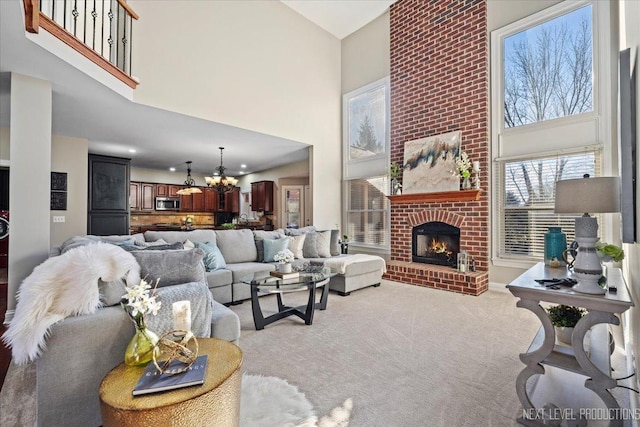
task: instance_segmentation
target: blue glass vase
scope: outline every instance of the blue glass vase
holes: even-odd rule
[[[544,236],[544,263],[549,266],[556,267],[567,266],[563,258],[563,253],[567,247],[567,243],[566,234],[561,231],[561,227],[549,227],[547,232]]]

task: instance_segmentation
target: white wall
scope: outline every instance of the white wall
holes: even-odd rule
[[[547,8],[561,2],[561,0],[520,0],[516,1],[508,0],[487,0],[487,29],[490,32]]]
[[[313,182],[323,183],[314,192],[315,206],[323,206],[313,214],[320,226],[333,224],[340,219],[340,178],[341,174],[340,125],[340,41],[280,2],[274,1],[238,1],[131,1],[130,5],[141,17],[134,27],[134,69],[141,82],[134,96],[137,102],[181,113],[306,143],[314,146]]]
[[[390,75],[390,16],[388,11],[359,30],[342,40],[342,94],[347,93],[373,82]]]
[[[58,246],[70,237],[77,235],[84,235],[87,231],[87,205],[88,183],[88,140],[57,135],[53,135],[51,150],[51,172],[67,172],[67,210],[61,211],[54,210],[50,211],[50,242],[51,246]],[[53,223],[53,216],[65,216],[65,223]]]
[[[10,116],[10,152],[11,159],[10,178],[10,197],[9,202],[11,215],[10,222],[11,227],[9,243],[7,321],[12,318],[16,303],[15,294],[21,282],[48,256],[50,239],[49,216],[50,175],[51,167],[51,127],[52,93],[50,82],[18,74],[12,73],[11,77]]]
[[[631,48],[631,64],[635,63],[636,83],[636,124],[637,128],[636,139],[636,146],[640,148],[640,91],[640,18],[640,2],[633,0],[620,1],[619,15],[620,19],[620,49]],[[637,373],[640,368],[640,242],[633,244],[624,244],[626,258],[623,262],[623,270],[627,284],[635,300],[635,307],[631,308],[629,317],[630,321],[632,344],[636,360],[635,369]],[[640,152],[636,149],[636,176],[640,178]],[[640,187],[637,187],[637,200],[636,215],[640,215]],[[640,380],[636,379],[636,388],[640,387]],[[640,406],[640,399],[636,395],[636,404]],[[636,231],[636,236],[640,236],[640,232]]]

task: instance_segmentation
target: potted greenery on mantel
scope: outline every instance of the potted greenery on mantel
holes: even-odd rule
[[[574,306],[558,305],[547,308],[551,321],[555,329],[557,338],[560,342],[571,345],[571,339],[574,328],[578,322],[585,314],[586,310]]]

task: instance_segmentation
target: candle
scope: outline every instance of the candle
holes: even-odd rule
[[[173,303],[172,307],[173,311],[173,319],[174,329],[184,330],[189,331],[191,330],[191,318],[190,301],[186,300],[184,301],[180,301]]]
[[[473,161],[472,166],[473,164],[473,171],[475,172],[479,172],[480,170],[480,168],[479,161]]]

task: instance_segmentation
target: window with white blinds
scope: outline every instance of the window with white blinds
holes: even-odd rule
[[[502,189],[498,193],[498,205],[501,212],[498,218],[499,226],[499,257],[508,259],[539,260],[544,257],[544,235],[550,226],[560,226],[570,242],[574,240],[574,216],[554,214],[555,192],[555,182],[561,180],[579,178],[588,173],[591,177],[600,175],[600,154],[594,150],[586,152],[553,156],[498,161],[496,172]]]
[[[345,182],[347,203],[346,216],[347,232],[350,242],[371,246],[388,247],[389,243],[388,225],[389,221],[389,202],[385,195],[389,186],[388,175],[368,178],[349,180]]]

